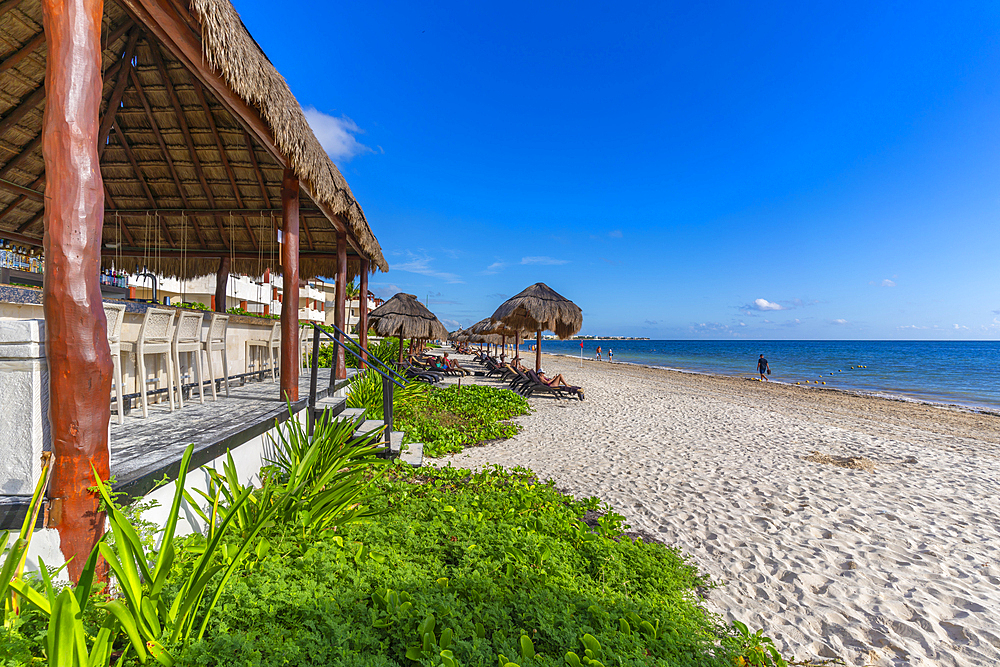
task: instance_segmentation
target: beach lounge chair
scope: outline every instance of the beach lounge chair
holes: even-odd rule
[[[531,383],[530,387],[532,391],[544,391],[549,390],[561,397],[565,394],[578,397],[581,401],[584,400],[584,391],[581,387],[575,386],[554,386],[544,383],[534,371],[528,371],[526,375],[529,379]]]

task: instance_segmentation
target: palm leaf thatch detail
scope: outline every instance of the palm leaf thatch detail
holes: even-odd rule
[[[250,104],[259,109],[263,119],[273,131],[275,144],[288,159],[289,164],[299,178],[308,181],[312,187],[312,195],[346,221],[362,249],[372,260],[373,265],[385,272],[389,269],[363,212],[338,168],[334,165],[311,129],[301,108],[285,80],[273,65],[247,30],[230,0],[191,0],[190,7],[202,26],[203,49],[206,61],[220,72],[233,91]]]
[[[503,303],[493,314],[490,319],[496,322],[502,322],[512,329],[531,332],[552,331],[562,340],[579,332],[583,322],[582,311],[576,304],[562,296],[543,283],[536,283]]]
[[[391,336],[414,339],[444,339],[448,337],[448,332],[431,311],[421,304],[415,295],[399,293],[368,314],[370,325],[377,335],[385,337]]]

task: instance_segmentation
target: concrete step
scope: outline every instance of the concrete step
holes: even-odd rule
[[[365,408],[348,408],[344,407],[341,411],[338,416],[342,419],[350,419],[355,420],[362,416],[365,411]]]
[[[326,410],[330,410],[332,414],[331,416],[335,417],[343,413],[346,408],[346,398],[338,397],[328,397],[317,401],[315,408],[315,412],[317,415]]]
[[[401,460],[409,464],[414,467],[421,467],[423,459],[423,443],[410,443],[405,446],[406,450],[401,453]]]
[[[390,450],[391,456],[395,457],[399,455],[401,450],[404,433],[400,431],[392,431],[390,434]]]
[[[383,428],[385,425],[384,421],[380,420],[365,420],[356,430],[354,436],[360,436],[367,435],[378,429]]]

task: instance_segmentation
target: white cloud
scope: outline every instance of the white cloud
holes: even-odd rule
[[[449,331],[453,331],[462,327],[459,322],[455,320],[445,318],[440,320]]]
[[[903,330],[924,330],[929,328],[925,326],[915,325],[902,325],[897,327],[898,329]]]
[[[309,124],[317,138],[331,159],[336,163],[346,162],[357,155],[374,151],[369,147],[359,142],[354,135],[365,133],[354,121],[345,116],[337,117],[318,111],[315,107],[309,106],[302,109]]]
[[[831,320],[831,324],[837,325],[840,326],[848,325],[850,323],[845,319],[833,319],[835,320]]]
[[[896,283],[892,280],[888,279],[884,279],[881,283],[881,286],[886,287],[895,287]]]
[[[406,251],[409,261],[397,264],[391,265],[391,269],[401,270],[444,280],[450,283],[462,283],[463,281],[458,275],[451,273],[438,271],[431,268],[430,265],[433,259],[425,254],[419,255],[411,251]]]
[[[370,283],[370,290],[379,298],[386,300],[398,293],[402,292],[401,288],[395,284],[389,283]]]
[[[763,311],[769,311],[786,310],[786,308],[778,303],[772,302],[762,298],[758,298],[751,304],[747,308]]]
[[[506,267],[506,263],[499,261],[492,264],[486,268],[483,272],[485,274],[490,275],[498,273]]]
[[[623,234],[621,230],[614,230],[610,232],[609,232],[608,236],[612,238],[622,238]]]
[[[956,330],[967,330],[970,328],[969,327],[957,324],[953,324],[953,329]]]
[[[560,265],[568,263],[568,260],[555,259],[547,256],[530,256],[522,258],[520,263],[523,265]]]

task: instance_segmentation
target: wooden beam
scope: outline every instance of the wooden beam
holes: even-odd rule
[[[211,208],[216,208],[215,200],[203,172],[184,113],[183,109],[164,62],[157,43],[153,40],[148,40],[154,63],[158,70],[174,110],[197,175],[207,198]],[[222,243],[229,249],[232,241],[227,238],[220,215],[214,215]]]
[[[3,136],[11,128],[22,119],[24,115],[36,108],[45,100],[45,88],[44,83],[19,101],[16,107],[9,111],[0,122],[0,136]]]
[[[46,265],[43,299],[46,328],[46,354],[49,372],[49,413],[52,450],[55,458],[48,497],[53,508],[48,517],[59,531],[59,543],[71,581],[78,581],[86,560],[104,532],[105,514],[100,508],[100,497],[91,491],[95,473],[104,479],[109,479],[109,435],[112,364],[99,283],[100,245],[104,208],[101,173],[97,152],[100,106],[102,99],[101,56],[100,42],[104,0],[40,0],[48,46],[45,81],[48,102],[41,134],[48,181],[46,187],[46,228],[44,238]]]
[[[44,239],[25,235],[16,232],[6,231],[0,231],[0,233],[4,239],[17,243],[28,245],[41,248],[43,247],[43,240]]]
[[[24,223],[18,226],[16,231],[20,233],[24,232],[34,224],[43,219],[45,213],[44,208],[38,212],[31,218]]]
[[[221,313],[227,312],[227,287],[231,266],[231,260],[229,255],[220,257],[220,262],[216,277],[215,304],[215,311]]]
[[[151,126],[152,130],[167,163],[169,171],[177,189],[180,198],[185,208],[190,208],[190,204],[187,198],[185,190],[177,172],[170,152],[167,148],[145,93],[137,72],[134,68],[130,68],[130,73],[133,84]],[[206,241],[196,216],[191,215],[193,226],[200,245],[205,246]]]
[[[280,322],[281,331],[280,354],[281,358],[280,371],[280,400],[295,402],[298,398],[298,379],[300,363],[299,356],[300,352],[298,320],[299,310],[299,185],[297,177],[291,169],[285,169],[282,186],[282,213],[283,242],[281,246],[281,260],[283,276],[283,295]]]
[[[364,360],[367,360],[367,354],[366,350],[368,342],[368,303],[367,305],[368,284],[370,268],[370,260],[366,258],[361,260],[361,267],[359,291],[359,310],[358,339],[361,349],[361,355]]]
[[[140,30],[136,28],[132,30],[120,60],[123,63],[119,69],[115,84],[110,94],[100,126],[99,133],[98,154],[101,158],[106,147],[111,128],[115,121],[129,78],[129,74],[132,68],[131,62],[139,36]]]
[[[201,37],[190,29],[188,19],[180,15],[180,9],[166,0],[122,0],[122,6],[177,59],[185,66],[243,126],[274,159],[283,168],[287,166],[287,160],[277,147],[270,129],[257,110],[238,96],[220,74],[209,67],[206,62]]]
[[[257,158],[253,141],[249,133],[244,128],[244,135],[248,151],[258,182],[262,198],[267,208],[271,207],[270,201],[264,177]]]
[[[28,200],[28,197],[22,195],[17,198],[0,212],[0,220],[1,220],[12,211],[24,202]],[[30,188],[35,189],[45,184],[45,178],[44,174],[30,184]]]
[[[26,198],[41,202],[44,198],[44,194],[34,189],[20,185],[4,179],[0,179],[0,189],[4,189],[21,195]],[[40,180],[44,183],[44,178]]]
[[[0,73],[4,72],[18,64],[19,62],[32,53],[41,45],[45,42],[45,34],[43,30],[30,40],[17,51],[0,62]]]
[[[233,191],[234,198],[239,208],[244,208],[243,201],[234,172],[228,158],[227,152],[219,134],[211,108],[203,89],[196,79],[192,79],[192,84],[204,112],[207,118],[211,132],[215,140],[220,157]],[[259,247],[246,216],[241,216],[248,238],[255,250]]]
[[[124,134],[119,126],[116,123],[113,127],[116,135],[137,178],[151,206],[156,207],[156,201],[144,177]],[[160,217],[161,228],[168,243],[171,247],[175,247],[175,243],[163,218]]]
[[[337,270],[335,292],[335,324],[341,331],[346,332],[346,293],[347,271],[347,257],[346,252],[347,246],[346,235],[342,233],[337,233]],[[338,345],[336,350],[337,358],[335,365],[337,379],[346,379],[345,353],[342,345]],[[343,334],[336,333],[337,339],[344,343]]]
[[[0,169],[0,178],[4,177],[13,169],[20,165],[19,164],[33,153],[42,144],[43,134],[39,134],[38,136],[23,147],[21,152]]]
[[[305,219],[303,219],[301,225],[305,232],[307,243],[309,250],[313,250],[314,246],[311,234],[310,228]]]
[[[0,2],[0,16],[4,15],[11,10],[19,6],[22,0],[5,0],[2,2]]]
[[[129,18],[127,16],[126,19],[115,29],[105,36],[103,43],[103,49],[108,49],[132,27],[136,24]]]

